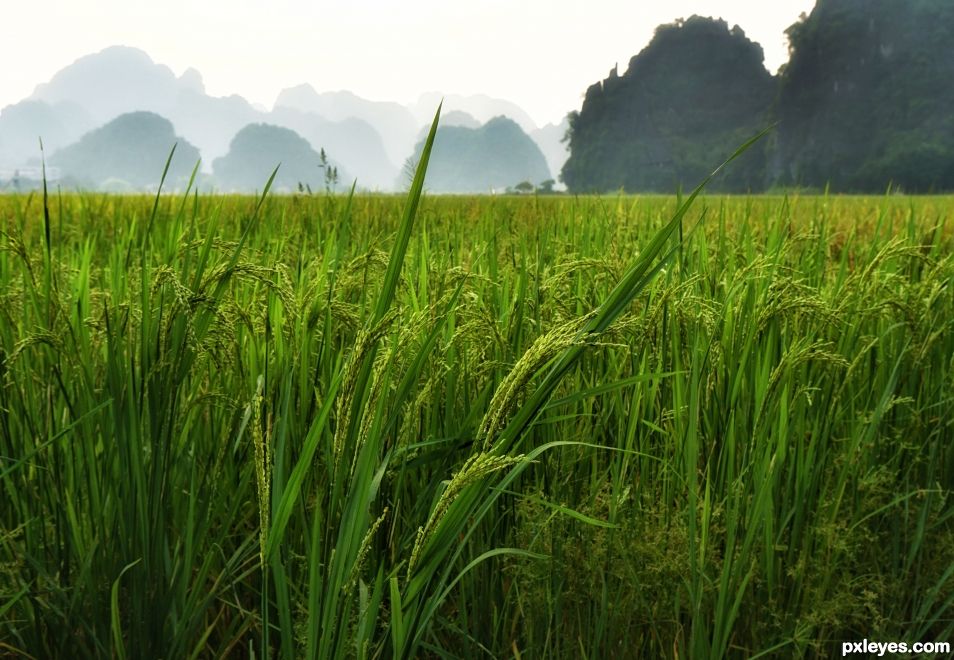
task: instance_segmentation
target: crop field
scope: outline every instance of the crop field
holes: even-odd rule
[[[63,194],[0,196],[0,652],[39,658],[341,657],[692,658],[831,655],[843,640],[951,640],[954,627],[954,198],[765,196],[752,197],[435,197],[414,190],[407,196],[329,195],[233,197],[184,193],[154,197]]]

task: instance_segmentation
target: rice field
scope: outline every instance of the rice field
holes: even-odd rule
[[[343,195],[232,197],[188,193],[155,197],[60,194],[0,197],[0,655],[84,658],[410,658],[803,657],[834,654],[845,640],[950,640],[954,635],[954,199],[942,197],[421,197],[420,176],[408,197]]]

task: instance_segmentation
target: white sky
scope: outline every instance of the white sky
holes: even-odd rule
[[[306,82],[320,91],[347,89],[372,100],[414,101],[422,92],[481,93],[513,100],[541,124],[559,120],[567,111],[578,108],[587,86],[604,77],[617,61],[622,74],[630,58],[647,44],[656,25],[694,14],[724,18],[731,25],[738,24],[765,49],[767,67],[773,72],[788,58],[784,29],[814,5],[814,0],[678,0],[662,1],[618,0],[477,0],[456,3],[449,0],[341,0],[333,3],[296,0],[97,0],[4,0],[0,5],[0,108],[31,94],[34,86],[83,55],[117,44],[141,48],[179,75],[191,65],[202,73],[208,93],[216,95],[238,94],[270,108],[280,89]]]

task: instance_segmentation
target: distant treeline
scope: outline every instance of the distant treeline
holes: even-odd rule
[[[612,70],[608,78],[588,88],[581,111],[571,114],[567,136],[571,154],[561,173],[570,191],[667,191],[696,184],[748,138],[774,123],[775,129],[712,183],[715,189],[738,192],[797,187],[853,192],[882,192],[889,186],[909,192],[954,191],[954,4],[947,0],[819,0],[812,12],[786,31],[790,41],[790,60],[774,77],[764,69],[762,47],[722,21],[695,16],[659,27],[652,42],[632,60],[623,76]]]

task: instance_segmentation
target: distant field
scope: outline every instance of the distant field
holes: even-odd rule
[[[846,640],[953,641],[954,622],[954,197],[699,197],[678,224],[674,197],[427,197],[403,224],[404,197],[269,197],[160,197],[51,195],[46,223],[42,196],[0,196],[0,654],[21,651],[36,657],[513,657],[532,658],[829,656]]]

